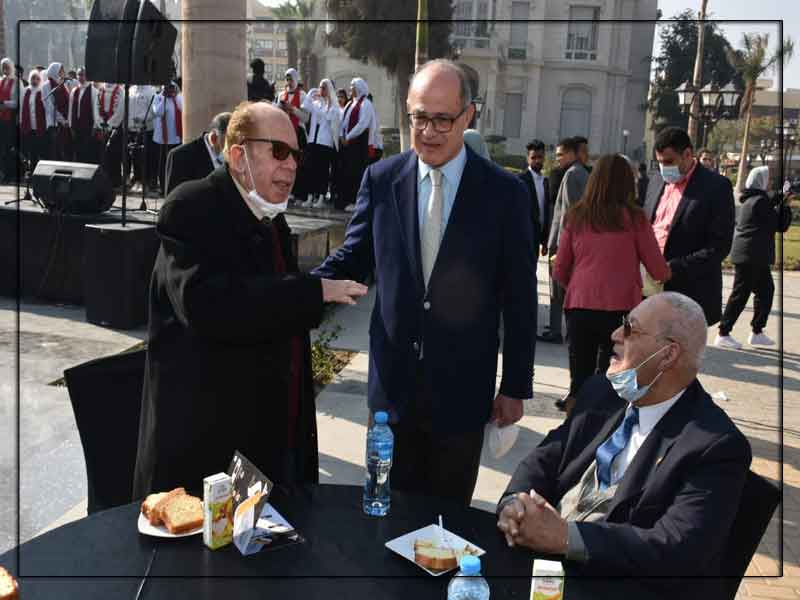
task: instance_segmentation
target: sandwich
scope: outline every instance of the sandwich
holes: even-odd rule
[[[161,509],[161,517],[168,531],[173,534],[180,534],[195,530],[202,527],[204,522],[204,516],[202,502],[199,498],[189,495],[185,494],[179,494],[163,500],[164,503]]]
[[[148,495],[142,504],[141,509],[142,514],[147,518],[151,525],[156,526],[163,524],[163,518],[161,514],[167,500],[175,496],[185,494],[185,489],[180,487],[168,492],[157,493]]]
[[[419,539],[414,541],[414,562],[423,567],[433,571],[444,571],[457,568],[462,557],[466,555],[478,556],[478,550],[467,545],[461,550],[457,550],[447,547],[442,547],[431,541]]]
[[[19,597],[17,581],[2,567],[0,567],[0,600],[18,600]]]

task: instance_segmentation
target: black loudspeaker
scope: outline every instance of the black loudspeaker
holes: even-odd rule
[[[157,85],[167,83],[172,75],[172,57],[177,36],[177,30],[163,16],[151,2],[135,0],[94,0],[88,28],[86,50],[86,65],[87,79],[104,82]]]
[[[110,181],[104,171],[98,165],[92,164],[55,161],[39,161],[32,176],[32,186],[34,195],[44,203],[48,210],[64,214],[97,214],[107,211],[113,204],[115,197]]]
[[[90,224],[85,227],[83,265],[84,299],[87,321],[104,326],[122,329],[132,329],[147,323],[148,311],[148,289],[159,244],[154,224],[129,223],[124,227],[120,224]]]
[[[152,3],[148,1],[143,1],[140,6],[140,10],[133,37],[132,66],[131,83],[154,85],[168,84],[174,75],[172,58],[177,37],[177,29],[169,23]]]
[[[88,26],[85,56],[87,78],[94,81],[117,83],[129,82],[131,53],[135,25],[139,11],[139,0],[94,0]]]

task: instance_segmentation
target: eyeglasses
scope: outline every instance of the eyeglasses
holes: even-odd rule
[[[242,143],[251,142],[257,142],[270,143],[272,146],[272,154],[275,159],[281,161],[287,160],[290,154],[298,165],[303,161],[303,154],[302,150],[292,148],[290,145],[283,141],[279,140],[264,138],[246,138]]]
[[[630,338],[634,333],[634,327],[630,321],[628,315],[624,315],[622,318],[623,335],[624,339]],[[671,342],[675,342],[675,340],[669,337],[664,336],[661,334],[653,334],[643,331],[637,329],[635,332],[638,334],[649,335],[656,338],[661,337]]]
[[[431,117],[425,114],[409,113],[408,117],[413,128],[419,131],[424,131],[431,122],[435,131],[439,133],[447,133],[451,131],[456,120],[463,115],[469,105],[461,110],[455,117],[439,116]]]

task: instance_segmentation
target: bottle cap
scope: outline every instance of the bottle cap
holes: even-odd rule
[[[480,575],[481,569],[481,563],[480,558],[470,555],[462,556],[460,563],[460,570],[464,575],[471,576]]]
[[[383,425],[388,423],[388,416],[387,412],[383,411],[375,412],[374,419],[374,423]]]

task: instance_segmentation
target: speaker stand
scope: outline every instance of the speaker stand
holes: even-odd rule
[[[42,202],[31,194],[30,184],[32,176],[32,167],[29,160],[25,160],[26,168],[26,188],[25,195],[21,198],[19,198],[5,202],[4,205],[18,204],[26,201],[34,204],[44,210],[46,209]]]

